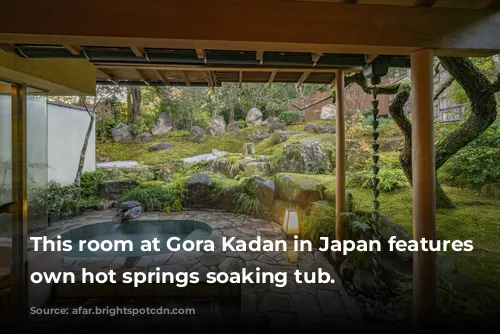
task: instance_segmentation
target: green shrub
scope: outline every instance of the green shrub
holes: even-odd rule
[[[119,123],[116,119],[105,118],[107,119],[101,119],[96,122],[96,138],[97,142],[106,142],[110,141],[113,137],[112,133],[112,129]]]
[[[322,201],[314,203],[313,204],[308,216],[305,217],[301,227],[301,238],[309,240],[316,245],[322,244],[321,243],[320,237],[324,237],[335,238],[335,208],[327,202]]]
[[[143,183],[123,196],[118,201],[119,204],[127,201],[136,201],[140,202],[145,211],[162,210],[169,212],[172,211],[178,211],[182,210],[182,190],[181,185],[177,182],[170,182],[155,181]]]
[[[381,167],[378,176],[379,180],[378,189],[385,192],[392,191],[401,188],[409,187],[410,185],[402,169],[400,168],[389,168]],[[347,186],[351,187],[372,188],[374,175],[372,170],[367,169],[359,172],[355,172],[351,174],[348,178],[347,182]]]
[[[57,216],[71,211],[75,209],[77,205],[76,199],[77,197],[77,188],[73,185],[64,186],[53,180],[48,182],[46,192],[47,208],[49,216]]]
[[[98,190],[100,183],[106,179],[106,173],[101,169],[97,169],[94,171],[90,171],[82,173],[80,182],[81,192],[80,194],[82,198],[94,198],[98,196]]]
[[[139,125],[135,124],[129,124],[128,126],[128,130],[134,137],[141,133],[141,129]]]
[[[442,182],[452,186],[478,188],[487,183],[495,183],[500,182],[500,120],[496,120],[483,134],[463,148],[450,158],[438,171],[438,179]],[[448,127],[441,130],[445,133],[452,131],[453,127]]]
[[[283,112],[279,114],[279,120],[287,125],[292,125],[290,124],[298,123],[303,121],[303,116],[302,112],[296,110],[293,110],[289,111]]]
[[[257,196],[257,189],[251,186],[250,179],[249,177],[244,177],[239,180],[241,190],[235,193],[233,197],[233,202],[235,205],[236,211],[239,212],[250,215],[261,217],[265,216],[267,213],[266,209],[259,200]]]
[[[238,124],[238,125],[240,129],[242,129],[246,127],[246,121],[243,119],[241,119],[235,122]]]

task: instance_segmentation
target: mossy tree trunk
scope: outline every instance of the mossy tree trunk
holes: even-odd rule
[[[490,83],[484,74],[467,58],[457,58],[439,57],[442,66],[453,76],[435,91],[435,99],[447,89],[455,79],[462,86],[471,104],[471,112],[465,121],[455,130],[441,139],[435,146],[436,171],[457,152],[479,136],[495,121],[497,113],[496,109],[495,92],[500,91],[500,76],[494,83]],[[412,183],[412,129],[410,120],[406,116],[403,108],[409,97],[411,88],[408,81],[376,87],[377,94],[388,94],[395,95],[395,99],[389,107],[389,113],[402,132],[405,140],[400,155],[401,166],[411,185]],[[367,94],[371,94],[372,88],[362,73],[356,73],[345,78],[346,86],[353,83],[358,84]],[[453,204],[438,182],[436,182],[436,203],[438,208],[454,208]]]

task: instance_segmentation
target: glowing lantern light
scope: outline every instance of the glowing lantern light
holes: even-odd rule
[[[298,214],[296,210],[294,209],[287,209],[285,213],[283,228],[287,236],[291,237],[289,236],[299,235],[299,225]]]

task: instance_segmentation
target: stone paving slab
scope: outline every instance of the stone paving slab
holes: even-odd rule
[[[153,297],[164,300],[175,297],[190,296],[192,303],[197,303],[195,296],[206,296],[208,300],[212,300],[212,311],[205,314],[213,314],[216,298],[238,298],[238,314],[253,323],[264,323],[270,326],[284,322],[296,324],[329,322],[350,325],[363,323],[363,317],[360,309],[355,300],[349,296],[335,270],[321,252],[314,250],[310,252],[298,252],[297,262],[289,262],[288,253],[283,251],[267,252],[223,252],[220,240],[224,235],[247,241],[255,240],[259,235],[268,240],[284,240],[284,233],[280,225],[270,221],[237,213],[204,211],[187,211],[180,213],[148,212],[139,220],[194,220],[209,224],[213,230],[209,239],[216,243],[216,252],[178,252],[132,258],[63,258],[64,271],[73,271],[77,277],[83,267],[88,271],[97,272],[112,269],[118,272],[129,271],[156,272],[159,267],[161,272],[175,273],[197,271],[201,277],[211,272],[239,272],[244,268],[253,272],[258,266],[262,272],[288,272],[288,284],[281,288],[269,283],[232,285],[203,285],[178,289],[172,284],[147,284],[134,288],[128,284],[103,285],[87,284],[58,284],[56,288],[56,297],[76,298],[78,303],[94,301],[107,302],[106,298]],[[58,222],[47,231],[50,237],[75,228],[116,219],[114,211],[88,212],[73,219]],[[334,277],[335,283],[296,283],[291,274],[298,269],[304,273],[317,272],[320,268]]]

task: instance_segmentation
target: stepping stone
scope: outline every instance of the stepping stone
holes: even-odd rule
[[[258,295],[258,312],[295,312],[294,306],[291,298],[289,294],[280,293],[267,291],[268,292],[260,292]]]

